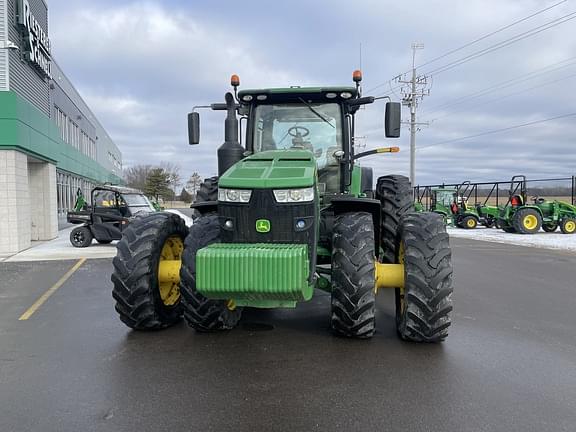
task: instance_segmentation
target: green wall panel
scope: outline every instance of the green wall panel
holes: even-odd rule
[[[14,92],[0,92],[0,149],[13,149],[22,151],[34,157],[55,163],[58,168],[77,175],[88,178],[96,182],[122,183],[122,179],[111,172],[102,167],[95,161],[68,144],[61,140],[59,128],[41,112]]]

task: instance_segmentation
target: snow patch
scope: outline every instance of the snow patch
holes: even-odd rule
[[[499,229],[479,227],[471,230],[462,229],[451,227],[447,227],[447,231],[452,237],[500,243],[510,244],[548,249],[563,250],[576,252],[576,234],[564,234],[559,230],[553,233],[540,232],[535,234],[527,235],[511,233],[507,233]]]

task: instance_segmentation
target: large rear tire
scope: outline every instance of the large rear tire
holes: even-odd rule
[[[369,338],[373,336],[375,328],[375,272],[374,229],[372,215],[365,212],[352,212],[339,215],[335,219],[333,234],[332,265],[331,322],[331,327],[335,334],[346,337],[357,338]]]
[[[382,219],[380,232],[382,252],[381,261],[385,263],[394,263],[397,253],[396,249],[397,245],[396,239],[398,230],[399,219],[406,213],[414,211],[413,191],[409,180],[407,177],[399,175],[390,175],[377,178],[376,197],[381,201],[381,213]]]
[[[196,193],[196,196],[193,204],[196,204],[210,202],[214,202],[218,200],[218,176],[208,178],[204,179]],[[207,210],[201,208],[197,208],[193,210],[194,217],[199,217],[205,214],[214,213],[216,208]]]
[[[217,214],[212,214],[199,217],[191,228],[188,236],[185,241],[182,265],[180,272],[181,287],[183,311],[185,320],[189,326],[200,332],[209,332],[233,329],[241,318],[242,308],[234,307],[233,303],[225,300],[216,300],[205,298],[196,288],[196,255],[199,249],[219,241],[220,229]]]
[[[537,233],[540,229],[542,225],[542,218],[540,214],[535,209],[531,208],[523,208],[516,211],[513,218],[513,226],[516,231],[521,234],[532,234]]]
[[[165,328],[178,322],[181,318],[182,313],[178,283],[167,283],[159,281],[159,264],[164,259],[179,260],[184,239],[188,233],[188,228],[180,217],[171,213],[158,212],[134,219],[123,233],[122,239],[117,243],[117,254],[113,261],[113,273],[111,277],[113,284],[112,296],[116,301],[115,307],[121,319],[127,326],[136,330],[151,330]]]
[[[405,288],[401,290],[402,296],[396,310],[396,321],[398,334],[402,339],[417,342],[441,342],[448,336],[448,328],[451,324],[453,281],[453,272],[448,234],[442,221],[438,215],[430,213],[414,213],[406,215],[401,219],[399,235],[398,255],[397,260],[404,263],[405,273]]]

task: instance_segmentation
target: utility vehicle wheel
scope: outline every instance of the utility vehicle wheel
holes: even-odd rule
[[[523,234],[533,234],[539,231],[542,225],[542,219],[539,213],[535,210],[531,208],[522,208],[517,211],[514,215],[513,220],[513,225],[516,232]]]
[[[196,255],[199,249],[219,241],[220,227],[216,213],[199,217],[191,228],[188,236],[185,241],[182,265],[180,272],[182,299],[184,318],[188,325],[201,332],[206,332],[233,329],[241,318],[242,308],[236,307],[233,301],[208,299],[196,290]]]
[[[459,226],[464,229],[475,229],[477,226],[477,219],[472,216],[466,216],[460,220],[460,222]]]
[[[93,238],[92,233],[88,227],[84,226],[80,226],[72,230],[70,234],[70,241],[73,246],[79,248],[84,248],[90,246],[92,242]]]
[[[567,234],[572,234],[576,233],[576,219],[572,218],[566,218],[561,221],[560,229],[561,228],[562,233]]]
[[[335,221],[333,231],[332,266],[331,323],[332,329],[337,335],[356,338],[369,338],[373,336],[375,327],[375,268],[374,231],[372,214],[364,212],[351,212],[338,215]]]
[[[559,226],[558,223],[546,223],[542,225],[542,229],[546,232],[555,232]]]
[[[111,240],[98,240],[97,238],[97,242],[100,244],[109,244],[113,241]]]
[[[394,263],[396,255],[396,238],[400,217],[406,213],[414,211],[413,191],[408,177],[397,175],[378,177],[376,189],[376,198],[380,200],[381,204],[382,218],[380,233],[383,251],[382,262],[387,263]]]
[[[180,264],[184,241],[188,233],[188,229],[180,217],[171,213],[157,212],[133,220],[124,232],[122,238],[117,245],[117,254],[113,261],[114,270],[111,278],[113,283],[113,296],[116,301],[116,309],[121,319],[128,327],[138,330],[148,330],[164,328],[173,325],[181,319],[182,312],[177,274]]]
[[[404,264],[405,278],[405,287],[398,293],[396,305],[396,323],[398,333],[402,339],[417,342],[440,342],[448,336],[448,328],[451,324],[452,298],[453,286],[451,252],[448,235],[442,221],[437,215],[429,213],[405,215],[401,220],[397,261]]]

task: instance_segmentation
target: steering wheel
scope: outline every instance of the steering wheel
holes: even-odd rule
[[[293,137],[296,138],[296,137],[303,138],[309,135],[310,131],[306,128],[301,126],[294,126],[289,129],[288,130],[288,134]],[[299,131],[299,130],[303,130],[304,132],[302,135]]]

